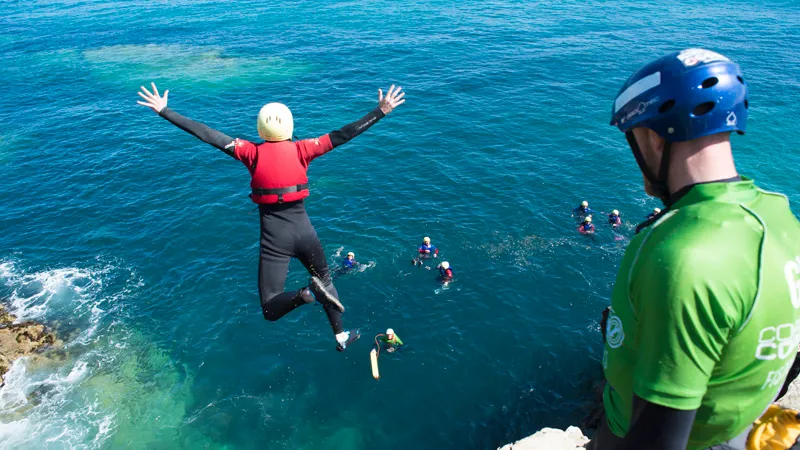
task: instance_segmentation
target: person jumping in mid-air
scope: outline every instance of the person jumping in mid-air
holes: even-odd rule
[[[584,235],[593,235],[595,232],[595,227],[592,223],[592,219],[590,215],[584,218],[584,219],[581,225],[578,226],[577,231]]]
[[[387,352],[392,353],[398,348],[404,345],[401,339],[395,333],[393,329],[389,328],[384,335],[379,335],[376,340],[380,342],[386,348]]]
[[[583,201],[580,206],[573,209],[573,216],[579,217],[579,218],[587,216],[593,214],[594,212],[589,206],[588,201]]]
[[[337,350],[342,351],[360,335],[356,332],[351,333],[343,328],[341,315],[344,310],[332,281],[328,265],[322,247],[305,209],[304,200],[309,194],[307,168],[311,161],[356,137],[404,102],[404,93],[393,85],[385,95],[379,88],[378,106],[361,119],[342,128],[314,139],[293,141],[293,118],[290,109],[281,103],[269,103],[260,110],[257,120],[258,135],[266,142],[256,143],[229,136],[183,116],[167,107],[168,90],[161,96],[153,82],[151,92],[142,86],[139,95],[143,100],[136,103],[150,108],[169,122],[243,163],[251,174],[251,200],[258,205],[260,216],[260,249],[258,286],[263,316],[270,321],[276,321],[299,306],[319,301],[326,312],[337,342]],[[308,286],[295,291],[284,292],[290,258],[298,258],[312,276]]]
[[[438,255],[438,249],[431,244],[431,239],[428,237],[424,237],[423,242],[418,248],[418,257],[411,261],[415,265],[423,265],[424,261],[431,257],[436,258]]]
[[[613,227],[611,228],[616,228],[622,225],[622,222],[619,211],[615,209],[609,214],[608,219],[608,223]]]

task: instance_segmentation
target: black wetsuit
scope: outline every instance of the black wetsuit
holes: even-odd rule
[[[302,295],[303,290],[284,292],[289,263],[292,257],[298,258],[312,276],[317,276],[323,283],[327,291],[338,299],[338,294],[332,282],[330,271],[321,244],[306,212],[303,200],[291,202],[259,205],[260,217],[260,249],[258,285],[263,315],[267,320],[276,321],[294,309],[306,303]],[[178,127],[231,156],[234,156],[234,139],[222,133],[183,116],[168,108],[164,108],[159,115]],[[362,118],[328,134],[334,148],[347,142],[367,129],[385,115],[378,107]],[[341,333],[343,329],[341,314],[337,308],[323,302],[323,306],[335,335]],[[320,299],[320,294],[315,293],[316,298]]]

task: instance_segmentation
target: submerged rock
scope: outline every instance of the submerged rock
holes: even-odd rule
[[[579,428],[572,426],[565,431],[551,428],[545,428],[530,436],[514,443],[503,446],[498,450],[578,450],[583,449],[585,444],[590,440],[583,434]]]
[[[21,357],[31,355],[48,346],[54,345],[57,341],[54,334],[47,331],[45,326],[32,321],[14,324],[16,317],[9,312],[0,304],[0,387],[3,383],[3,377],[15,360]]]

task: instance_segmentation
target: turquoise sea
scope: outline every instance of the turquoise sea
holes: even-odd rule
[[[665,53],[689,47],[709,47],[739,62],[751,87],[749,133],[733,139],[738,167],[762,185],[800,202],[798,134],[800,127],[800,4],[796,1],[478,1],[155,1],[33,0],[0,2],[0,300],[21,318],[48,323],[65,343],[47,359],[15,363],[0,390],[0,447],[4,449],[118,448],[153,449],[492,449],[548,426],[563,427],[579,422],[600,372],[599,312],[607,305],[617,266],[634,228],[657,203],[643,194],[640,175],[622,134],[608,124],[612,100],[623,82],[636,67]],[[366,337],[339,354],[320,306],[304,306],[275,324],[262,319],[256,291],[258,220],[247,197],[249,176],[244,167],[135,104],[137,87],[151,81],[170,91],[170,107],[231,135],[256,139],[255,117],[262,104],[279,100],[293,109],[298,137],[314,137],[353,121],[377,105],[377,89],[397,82],[407,91],[408,102],[356,140],[312,163],[308,210],[332,265],[351,249],[366,268],[337,280],[347,326],[360,328]],[[585,199],[598,211],[621,210],[626,225],[617,235],[602,225],[594,239],[577,235],[569,210]],[[410,266],[416,244],[427,234],[456,271],[456,281],[444,290],[431,271]],[[371,337],[391,326],[409,346],[401,355],[380,355],[381,380],[370,376]],[[298,288],[307,279],[299,263],[293,263],[287,287]]]

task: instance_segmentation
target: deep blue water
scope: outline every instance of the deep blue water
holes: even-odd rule
[[[547,426],[564,427],[581,420],[592,380],[600,376],[598,314],[607,303],[617,265],[636,223],[657,203],[642,192],[640,176],[622,135],[608,123],[611,104],[620,85],[636,67],[665,53],[693,46],[713,48],[740,63],[751,87],[749,133],[733,139],[738,168],[764,186],[799,201],[797,139],[800,96],[800,7],[796,1],[660,2],[552,1],[407,1],[221,2],[185,1],[8,1],[0,4],[0,296],[23,319],[43,320],[64,339],[64,350],[47,358],[15,364],[0,391],[0,448],[424,449],[433,448],[494,448]],[[356,140],[312,163],[308,210],[331,262],[351,249],[368,268],[337,280],[348,326],[362,328],[366,338],[338,354],[321,308],[307,305],[274,324],[262,320],[256,289],[258,221],[247,198],[248,175],[244,167],[135,104],[137,87],[150,81],[170,90],[170,107],[233,135],[255,139],[255,116],[263,103],[281,100],[294,111],[297,136],[313,137],[344,125],[376,106],[376,90],[397,83],[406,89],[408,102]],[[576,235],[569,210],[585,198],[598,210],[620,209],[627,224],[617,236],[603,226],[594,240]],[[428,234],[458,274],[448,290],[436,283],[433,272],[409,265],[416,244]],[[410,347],[401,355],[381,355],[381,381],[370,378],[370,337],[392,326]],[[295,262],[286,287],[298,288],[307,277]]]

